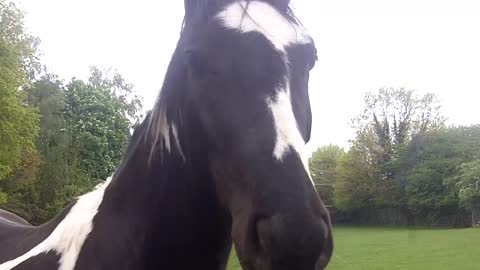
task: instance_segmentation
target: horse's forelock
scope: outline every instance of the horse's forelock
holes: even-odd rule
[[[188,24],[195,18],[207,19],[212,17],[218,13],[222,7],[235,2],[242,3],[247,3],[255,1],[259,1],[268,3],[273,6],[285,15],[293,19],[295,19],[292,12],[290,8],[290,0],[184,0],[185,14],[184,23]]]

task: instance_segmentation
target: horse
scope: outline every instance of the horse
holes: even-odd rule
[[[333,238],[329,213],[315,189],[309,172],[305,146],[310,138],[312,119],[308,90],[309,73],[317,60],[314,41],[294,15],[287,0],[185,0],[185,15],[177,45],[169,64],[160,93],[152,109],[134,131],[122,160],[111,178],[91,192],[77,198],[51,221],[37,227],[11,216],[0,222],[0,270],[55,269],[65,270],[108,269],[128,269],[225,270],[233,245],[244,270],[321,270],[327,266],[333,251]]]

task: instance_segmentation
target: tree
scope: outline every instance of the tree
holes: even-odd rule
[[[64,93],[62,83],[55,75],[45,74],[39,79],[29,84],[24,90],[26,97],[25,101],[28,106],[37,108],[40,116],[40,131],[35,143],[36,151],[27,153],[23,158],[25,160],[13,174],[5,180],[2,186],[4,191],[8,194],[8,200],[4,203],[3,207],[21,215],[34,223],[43,221],[55,214],[57,209],[52,209],[52,205],[55,205],[58,191],[62,189],[66,177],[65,170],[66,147],[65,122],[63,117],[64,101]],[[49,210],[56,211],[49,214]],[[28,176],[25,172],[29,172]]]
[[[457,146],[458,150],[457,152],[460,157],[458,160],[457,173],[443,182],[447,185],[453,186],[458,193],[458,198],[462,207],[471,210],[475,208],[480,208],[480,130],[480,125],[468,127],[459,127],[455,129],[456,133],[461,137],[461,145]]]
[[[37,151],[33,151],[31,152],[26,152],[22,157],[22,161],[14,173],[5,179],[0,184],[1,188],[4,190],[6,195],[4,200],[0,202],[0,207],[9,211],[11,211],[33,222],[37,221],[37,217],[42,215],[44,211],[38,207],[38,193],[35,187],[36,180],[40,170],[44,163]]]
[[[89,81],[73,79],[66,87],[55,75],[47,74],[25,87],[26,98],[24,103],[37,108],[40,115],[40,132],[35,144],[38,154],[30,153],[18,169],[0,185],[8,194],[8,198],[3,198],[2,207],[19,214],[36,224],[42,223],[52,217],[74,197],[91,190],[97,183],[110,175],[119,161],[128,142],[133,119],[137,119],[141,104],[140,100],[132,94],[132,86],[126,83],[119,74],[109,77],[96,68],[92,68],[92,75]]]
[[[9,196],[0,200],[1,207],[19,214],[35,224],[40,224],[53,216],[75,197],[92,189],[98,182],[111,174],[121,157],[128,141],[133,120],[137,119],[141,104],[140,100],[132,94],[132,86],[126,83],[118,73],[110,77],[93,67],[89,82],[73,79],[66,87],[55,75],[47,74],[25,87],[27,105],[38,108],[40,116],[40,132],[35,144],[37,151],[24,156],[24,161],[17,170],[0,185]]]
[[[426,94],[423,96],[417,96],[414,90],[398,89],[384,89],[379,90],[378,94],[368,93],[365,97],[365,107],[363,112],[354,119],[354,126],[357,130],[357,134],[361,136],[361,133],[373,131],[375,143],[381,150],[381,154],[378,158],[378,163],[385,177],[394,178],[395,173],[388,164],[399,156],[400,149],[408,143],[415,135],[439,128],[443,126],[445,119],[440,112],[440,106],[434,94]]]
[[[478,159],[473,161],[462,164],[460,168],[460,173],[457,177],[456,186],[458,188],[459,196],[460,201],[466,208],[471,209],[475,207],[480,207],[480,159]]]
[[[56,201],[58,191],[63,188],[65,181],[68,177],[66,167],[68,137],[66,133],[66,125],[64,117],[65,102],[63,82],[59,80],[57,76],[52,74],[46,74],[36,81],[26,90],[28,103],[32,106],[38,107],[41,118],[39,136],[36,142],[36,146],[44,162],[39,175],[35,183],[35,187],[38,192],[38,202],[35,204],[42,209],[48,209]]]
[[[405,196],[405,181],[401,181],[404,172],[399,160],[408,144],[413,137],[443,127],[444,118],[440,114],[440,107],[434,95],[430,93],[420,97],[413,90],[397,89],[380,89],[378,93],[368,93],[365,97],[365,109],[353,121],[353,126],[357,131],[357,135],[348,154],[339,164],[337,181],[336,200],[344,209],[363,207],[375,208],[386,207],[404,207],[406,203]]]
[[[20,89],[34,73],[38,68],[38,62],[36,58],[36,47],[38,40],[27,34],[24,28],[23,21],[23,14],[13,3],[9,3],[4,0],[0,0],[0,180],[4,179],[13,172],[22,163],[22,154],[34,151],[34,144],[38,131],[38,116],[35,108],[27,107],[25,104],[24,94]]]
[[[445,211],[454,212],[458,209],[459,198],[461,202],[465,190],[469,194],[475,194],[470,192],[471,183],[475,167],[473,162],[480,152],[480,129],[473,127],[452,127],[428,132],[413,138],[399,160],[398,169],[402,169],[401,179],[405,187],[405,198],[408,209],[414,214],[433,217]],[[462,203],[468,203],[468,199]]]
[[[345,153],[343,149],[338,146],[334,145],[328,145],[317,149],[312,155],[309,161],[309,166],[312,178],[315,184],[320,186],[318,190],[323,201],[328,205],[333,205],[334,199],[334,188],[336,181],[336,169],[338,161],[342,156]]]
[[[424,133],[430,130],[443,126],[445,119],[440,112],[440,105],[434,94],[429,93],[419,97],[414,90],[398,89],[389,88],[391,89],[381,88],[377,94],[369,93],[365,96],[365,107],[363,112],[354,119],[354,125],[360,131],[369,127],[373,127],[378,138],[380,145],[385,147],[389,145],[400,145],[409,141],[414,135]]]
[[[129,120],[139,119],[138,113],[141,108],[141,100],[136,96],[132,94],[132,86],[126,83],[120,74],[116,73],[110,78],[97,68],[92,68],[89,82],[73,79],[67,86],[65,97],[66,104],[65,117],[67,125],[67,131],[70,138],[68,164],[78,164],[82,170],[95,179],[106,179],[114,170],[122,155],[130,136],[130,129],[133,123]]]
[[[361,162],[358,152],[351,150],[340,158],[336,171],[337,178],[334,196],[335,206],[338,209],[345,211],[351,211],[373,205],[369,198],[373,198],[368,190],[368,183],[369,179],[365,164]]]
[[[40,63],[37,54],[37,48],[40,41],[37,37],[32,36],[26,32],[24,24],[24,14],[12,1],[0,0],[0,42],[2,50],[1,50],[4,61],[11,61],[10,64],[20,69],[20,76],[14,76],[17,81],[24,81],[27,79],[33,79],[40,70]]]
[[[376,208],[394,206],[397,201],[395,189],[396,189],[396,184],[383,176],[381,169],[378,165],[378,156],[381,156],[383,149],[379,147],[376,143],[373,129],[368,132],[361,133],[354,142],[350,150],[339,159],[336,171],[335,206],[339,209],[345,211],[352,211],[364,208]]]

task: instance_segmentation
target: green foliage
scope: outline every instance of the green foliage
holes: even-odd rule
[[[336,207],[345,211],[352,211],[364,208],[374,208],[397,207],[403,209],[407,203],[426,203],[434,200],[442,206],[451,202],[444,195],[444,193],[438,194],[444,200],[441,204],[438,197],[428,198],[419,194],[418,198],[423,198],[416,201],[408,196],[406,189],[413,192],[420,191],[412,184],[425,181],[431,184],[434,180],[438,182],[438,178],[433,175],[426,179],[425,174],[439,167],[447,169],[440,164],[421,164],[425,168],[410,169],[407,173],[404,155],[410,155],[417,156],[418,153],[407,150],[412,138],[440,129],[443,125],[444,119],[440,114],[440,108],[433,93],[418,97],[413,90],[397,89],[381,89],[377,94],[370,93],[365,96],[365,110],[354,119],[354,126],[357,130],[357,137],[353,142],[350,150],[339,163],[337,167],[337,186],[335,194]],[[431,196],[436,192],[432,190]],[[443,180],[439,180],[441,186]],[[425,188],[430,188],[427,184]],[[413,182],[408,185],[409,181]]]
[[[356,118],[357,137],[352,143],[352,147],[337,163],[336,169],[335,208],[350,213],[361,213],[365,210],[379,208],[399,208],[410,220],[416,217],[426,217],[421,220],[433,221],[442,215],[450,215],[461,211],[460,206],[471,208],[480,206],[479,172],[480,140],[480,126],[443,128],[444,118],[440,116],[438,103],[433,95],[429,94],[419,97],[412,91],[389,89],[382,89],[376,94],[367,94],[365,111]]]
[[[123,153],[130,135],[131,122],[128,117],[135,118],[140,110],[141,103],[137,96],[132,96],[132,86],[126,83],[119,74],[114,74],[113,78],[109,78],[96,68],[92,68],[89,82],[74,79],[67,86],[65,94],[66,103],[65,116],[67,123],[67,130],[71,139],[70,146],[75,154],[69,156],[69,162],[78,163],[84,172],[96,179],[105,179],[113,172]]]
[[[382,147],[387,147],[390,145],[400,145],[406,143],[414,136],[443,126],[445,119],[440,112],[440,106],[437,99],[434,94],[429,93],[419,97],[414,90],[383,88],[376,93],[368,93],[365,97],[365,107],[363,112],[354,119],[354,125],[360,132],[365,129],[370,127],[374,129],[377,136],[378,142]]]
[[[434,210],[440,210],[445,207],[456,206],[457,202],[455,194],[445,186],[443,184],[444,179],[455,173],[455,163],[448,159],[439,159],[435,160],[429,160],[414,168],[409,175],[408,182],[406,187],[407,205],[410,210],[416,212],[431,212]]]
[[[360,157],[359,153],[354,151],[350,151],[341,157],[338,163],[336,170],[337,177],[334,198],[336,208],[345,211],[351,211],[360,208],[366,207],[371,204],[370,199],[373,198],[370,194],[369,190],[370,178],[366,169],[366,165]]]
[[[21,215],[26,218],[31,222],[38,223],[45,220],[51,216],[47,210],[52,201],[56,201],[56,192],[61,189],[66,178],[65,169],[65,163],[67,142],[65,132],[65,122],[63,118],[64,100],[64,95],[62,84],[54,75],[47,74],[25,88],[26,98],[26,102],[29,106],[38,108],[40,116],[40,128],[39,135],[35,143],[38,153],[31,154],[27,158],[39,160],[34,166],[27,164],[19,168],[15,174],[11,177],[2,185],[4,190],[8,192],[8,199],[2,207],[13,211]],[[35,167],[35,172],[30,174],[29,178],[19,174],[22,170],[33,170]]]
[[[418,211],[430,212],[458,206],[459,192],[455,187],[462,189],[462,181],[469,178],[463,177],[465,173],[474,167],[470,167],[472,161],[480,152],[480,129],[473,127],[466,128],[462,127],[456,127],[430,132],[416,137],[412,140],[403,156],[398,169],[402,169],[404,173],[405,188],[408,208],[412,211]]]
[[[463,127],[456,128],[455,131],[457,135],[461,140],[455,143],[455,152],[453,152],[457,157],[457,162],[456,173],[444,180],[444,184],[455,190],[458,194],[458,198],[462,207],[469,209],[478,209],[480,206],[480,190],[479,186],[480,182],[480,126],[478,125],[467,128]]]
[[[476,159],[476,160],[462,164],[460,167],[460,173],[455,177],[456,183],[455,183],[458,193],[459,199],[463,206],[471,209],[475,207],[480,207],[480,159]]]
[[[106,76],[98,69],[92,68],[91,79],[86,82],[74,78],[66,87],[55,75],[46,74],[37,80],[24,87],[25,105],[37,109],[40,115],[40,130],[35,143],[35,149],[25,153],[17,170],[0,185],[2,189],[0,207],[15,212],[35,224],[40,224],[55,215],[75,197],[90,190],[102,180],[109,176],[119,162],[130,136],[130,129],[134,120],[139,118],[141,102],[132,92],[132,86],[126,83],[120,75],[116,74],[111,78]]]
[[[397,206],[398,200],[397,183],[385,175],[385,169],[386,164],[384,158],[386,149],[379,145],[374,128],[370,128],[358,133],[357,137],[348,153],[340,161],[337,167],[337,183],[335,195],[335,199],[338,209],[346,211],[351,211],[363,208],[388,207]]]
[[[395,207],[407,211],[410,216],[429,217],[425,220],[435,220],[442,214],[451,214],[460,211],[459,206],[470,208],[480,206],[480,191],[477,187],[480,183],[479,159],[480,151],[480,126],[456,127],[435,129],[416,135],[405,145],[396,151],[397,157],[386,164],[394,174],[393,178],[387,177],[383,172],[382,148],[376,143],[374,130],[360,133],[348,153],[343,156],[337,166],[337,171],[335,195],[335,205],[338,209],[349,212],[363,209]]]
[[[36,150],[33,150],[23,155],[21,163],[15,172],[3,181],[2,182],[0,187],[4,190],[7,195],[3,201],[0,201],[0,207],[13,211],[30,220],[35,221],[35,217],[38,216],[39,208],[37,205],[38,199],[38,194],[35,187],[35,181],[41,167],[44,163]]]
[[[17,76],[10,76],[12,80],[15,80],[20,85],[27,79],[32,79],[34,75],[40,71],[40,64],[37,55],[37,47],[39,43],[39,39],[28,34],[24,25],[24,17],[23,13],[12,1],[0,0],[0,55],[4,56],[3,61],[8,62],[8,64],[19,69],[20,73],[15,72],[8,74],[11,75],[17,74]],[[8,71],[6,68],[4,72]]]
[[[392,206],[396,201],[391,197],[395,189],[395,183],[382,176],[381,172],[369,156],[370,153],[361,148],[358,148],[354,146],[341,158],[336,169],[336,173],[335,204],[336,208],[345,211],[352,211],[363,208],[384,207]]]
[[[5,204],[7,202],[7,198],[8,198],[6,193],[2,192],[0,192],[0,204]]]
[[[338,161],[345,153],[343,149],[335,145],[328,145],[317,149],[309,160],[309,166],[312,178],[315,184],[318,185],[317,190],[318,190],[323,201],[327,205],[333,205],[334,189],[336,181],[336,169]]]
[[[320,147],[315,151],[313,152],[311,157],[309,160],[309,164],[313,179],[316,184],[323,184],[325,183],[330,184],[334,184],[335,180],[335,170],[338,161],[342,156],[345,153],[343,148],[335,145],[330,145],[326,146]]]
[[[66,133],[66,126],[63,112],[65,108],[64,92],[63,83],[54,75],[50,74],[46,74],[35,82],[26,90],[28,103],[32,106],[38,107],[41,116],[39,137],[36,142],[36,146],[42,157],[44,162],[35,184],[35,188],[38,194],[38,200],[35,205],[45,210],[56,199],[58,191],[62,189],[67,179],[71,178],[67,173],[68,166],[67,162],[68,137]]]
[[[0,180],[4,179],[14,171],[21,164],[23,154],[34,149],[34,144],[38,131],[38,116],[35,108],[26,107],[24,103],[24,93],[18,90],[24,85],[37,66],[36,55],[36,39],[27,34],[24,28],[23,21],[23,13],[12,3],[8,3],[4,0],[0,0],[0,154]]]
[[[400,149],[406,145],[414,136],[442,127],[445,119],[440,112],[440,107],[436,98],[433,94],[427,94],[423,96],[418,96],[414,90],[398,89],[384,89],[379,89],[378,93],[368,93],[365,97],[365,106],[364,111],[355,118],[353,122],[359,138],[364,137],[363,133],[370,133],[371,138],[368,143],[375,143],[375,151],[372,156],[376,158],[376,162],[385,177],[391,179],[395,178],[395,173],[389,165],[398,158]]]

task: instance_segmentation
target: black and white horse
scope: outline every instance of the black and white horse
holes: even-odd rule
[[[305,270],[324,269],[332,255],[333,243],[329,215],[314,188],[309,173],[307,159],[303,154],[305,143],[310,139],[311,113],[308,94],[309,71],[316,61],[316,50],[312,39],[292,14],[287,0],[185,0],[186,16],[180,39],[169,66],[157,103],[142,124],[136,128],[123,160],[111,179],[91,192],[78,198],[53,220],[41,226],[33,227],[23,220],[10,214],[1,214],[0,223],[0,270],[19,269],[101,270],[110,269],[162,269],[189,270],[193,269],[224,270],[233,242],[244,270]]]

